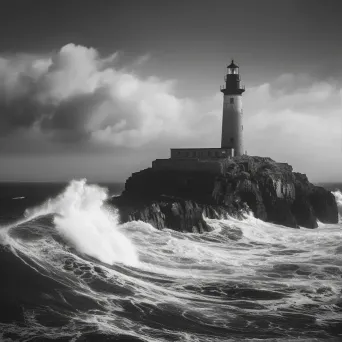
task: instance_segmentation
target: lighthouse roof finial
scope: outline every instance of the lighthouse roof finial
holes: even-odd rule
[[[230,65],[228,65],[228,68],[238,68],[238,65],[234,63],[234,62],[233,58],[232,61]]]

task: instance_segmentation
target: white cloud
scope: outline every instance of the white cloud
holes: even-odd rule
[[[199,114],[194,102],[189,99],[179,99],[173,93],[174,83],[153,77],[142,79],[134,74],[108,66],[108,61],[115,61],[115,55],[102,59],[95,49],[69,44],[51,56],[38,59],[13,56],[14,57],[1,60],[0,69],[2,99],[1,104],[3,108],[1,118],[8,130],[14,130],[23,126],[29,128],[36,124],[50,138],[77,141],[78,139],[99,141],[113,145],[140,146],[158,138],[162,135],[172,135],[175,139],[190,136],[195,113]],[[145,62],[148,57],[144,55],[139,63]]]
[[[341,88],[336,82],[316,81],[307,76],[305,84],[301,82],[303,75],[298,76],[300,87],[296,88],[296,75],[282,76],[272,84],[265,84],[247,91],[244,99],[246,116],[245,128],[246,144],[249,153],[259,155],[270,156],[277,160],[287,161],[300,171],[308,173],[315,180],[337,180],[341,178],[340,173],[342,166],[342,142],[341,121],[342,117],[341,102],[342,97]]]
[[[174,93],[176,82],[169,80],[162,80],[154,76],[143,79],[131,71],[117,66],[118,53],[102,58],[95,49],[69,44],[54,53],[46,56],[20,55],[0,57],[0,130],[3,134],[0,153],[29,152],[63,151],[62,144],[69,141],[68,151],[76,151],[78,145],[90,151],[95,150],[130,147],[136,150],[140,149],[157,151],[170,147],[188,146],[194,147],[219,146],[221,130],[222,94],[216,93],[201,99],[179,98]],[[244,106],[244,129],[246,145],[249,154],[270,156],[277,160],[292,163],[299,171],[306,171],[316,177],[326,175],[337,178],[337,169],[342,167],[341,160],[341,86],[334,80],[316,80],[308,75],[298,75],[286,74],[271,82],[248,89],[243,96]],[[136,59],[136,67],[149,60],[149,54]]]

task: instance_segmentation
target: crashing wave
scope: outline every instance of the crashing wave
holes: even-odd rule
[[[46,202],[39,206],[25,211],[26,221],[50,214],[54,215],[53,222],[59,234],[70,244],[82,253],[88,255],[108,264],[119,262],[135,266],[138,262],[138,258],[133,245],[129,239],[119,230],[118,217],[118,213],[105,207],[104,202],[108,197],[107,190],[96,185],[89,185],[84,178],[83,180],[73,180],[60,195],[55,198],[47,200]]]
[[[342,222],[342,193],[338,188],[337,190],[332,192],[335,197],[338,209],[339,215],[339,222]]]

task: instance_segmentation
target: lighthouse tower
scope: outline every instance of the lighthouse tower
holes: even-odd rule
[[[231,64],[227,68],[227,73],[225,77],[225,86],[221,87],[221,91],[224,95],[223,108],[222,131],[221,144],[221,148],[234,148],[234,156],[240,156],[244,154],[243,137],[243,123],[242,119],[243,115],[242,104],[242,93],[246,90],[240,83],[239,67],[232,60]]]

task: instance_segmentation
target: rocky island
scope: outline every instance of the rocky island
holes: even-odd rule
[[[141,220],[149,223],[160,230],[165,227],[185,232],[201,232],[211,230],[204,218],[224,218],[229,215],[241,219],[244,213],[252,211],[256,218],[277,224],[295,228],[301,227],[317,228],[317,220],[326,223],[338,223],[338,209],[333,194],[321,187],[315,186],[308,181],[306,175],[294,172],[291,166],[285,163],[278,163],[269,158],[249,156],[244,149],[242,95],[246,88],[242,85],[238,66],[233,60],[227,67],[227,72],[225,76],[225,85],[220,87],[223,97],[221,148],[183,148],[171,149],[170,159],[158,159],[152,162],[152,167],[135,173],[126,181],[125,188],[121,196],[112,199],[112,203],[119,209],[122,222],[133,220]]]
[[[318,227],[317,220],[323,223],[338,223],[338,210],[333,194],[323,188],[311,184],[305,174],[294,172],[291,166],[285,163],[278,163],[269,158],[256,157],[243,155],[236,157],[208,161],[194,160],[191,168],[181,167],[170,168],[170,164],[165,166],[165,161],[172,161],[173,165],[177,165],[171,159],[155,160],[150,168],[135,173],[126,181],[124,190],[121,196],[112,198],[110,202],[118,208],[122,222],[134,220],[141,220],[149,223],[158,229],[168,228],[184,232],[202,232],[210,230],[204,218],[224,218],[228,216],[243,218],[244,213],[252,211],[256,218],[277,224],[295,228],[301,227],[314,228]]]

